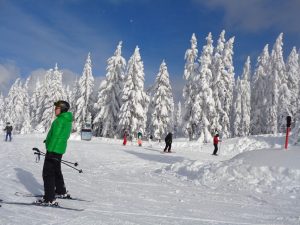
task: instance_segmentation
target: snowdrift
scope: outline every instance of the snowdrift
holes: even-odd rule
[[[241,153],[229,160],[221,162],[213,162],[205,163],[198,161],[185,160],[184,162],[169,165],[159,171],[163,173],[168,172],[183,179],[190,180],[198,184],[204,185],[214,189],[220,188],[225,189],[229,188],[248,189],[258,192],[268,192],[272,191],[277,192],[285,192],[293,193],[300,192],[300,151],[299,147],[291,147],[288,151],[281,149],[263,149]]]

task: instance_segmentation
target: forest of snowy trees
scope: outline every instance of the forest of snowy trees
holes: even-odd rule
[[[88,53],[81,77],[75,80],[72,87],[67,86],[62,83],[63,72],[55,65],[54,69],[50,69],[36,83],[34,92],[29,94],[28,85],[30,77],[23,81],[19,78],[14,82],[6,96],[0,95],[0,127],[4,127],[6,122],[10,122],[14,127],[14,132],[22,134],[38,132],[47,132],[54,118],[53,103],[61,99],[71,103],[71,110],[74,116],[73,132],[79,132],[85,123],[91,123],[94,136],[117,137],[122,137],[125,130],[134,136],[140,131],[146,136],[153,135],[155,139],[162,140],[168,132],[173,132],[175,137],[185,136],[192,140],[198,140],[202,142],[212,142],[212,136],[216,130],[225,138],[261,134],[273,134],[285,132],[286,127],[286,116],[292,116],[292,128],[296,131],[300,131],[300,62],[299,53],[295,46],[285,61],[283,54],[283,33],[280,34],[271,49],[266,44],[256,62],[251,63],[249,56],[245,61],[242,74],[236,75],[234,71],[233,58],[235,37],[226,40],[225,31],[222,30],[215,45],[211,33],[207,35],[205,44],[199,52],[195,33],[191,37],[190,48],[186,50],[184,57],[185,63],[183,70],[183,78],[185,83],[183,91],[183,102],[174,102],[171,83],[172,77],[168,71],[167,63],[164,59],[159,67],[154,84],[146,89],[144,85],[145,74],[144,65],[138,45],[127,62],[122,55],[122,42],[119,43],[113,55],[107,60],[106,77],[101,83],[96,93],[94,90],[94,80],[92,68],[92,56]]]

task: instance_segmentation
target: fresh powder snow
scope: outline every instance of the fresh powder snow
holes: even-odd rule
[[[243,224],[262,224],[283,225],[300,223],[300,146],[290,146],[288,150],[283,149],[284,135],[263,135],[229,139],[221,142],[218,156],[211,155],[213,148],[211,143],[203,144],[185,139],[174,139],[172,147],[175,153],[161,154],[165,143],[143,141],[143,147],[138,147],[136,139],[124,146],[121,139],[94,138],[90,141],[81,141],[80,136],[72,134],[67,151],[62,159],[79,163],[78,169],[83,169],[83,173],[79,173],[71,168],[62,165],[65,182],[71,196],[86,200],[82,201],[58,199],[60,206],[75,209],[83,209],[83,211],[77,211],[57,208],[22,205],[17,203],[30,203],[34,201],[34,197],[15,196],[16,192],[36,194],[43,194],[43,182],[42,177],[43,157],[38,164],[31,148],[36,147],[44,151],[43,141],[45,137],[40,134],[29,134],[27,135],[13,135],[13,142],[2,142],[0,149],[0,161],[1,165],[0,174],[0,197],[3,201],[0,208],[0,224],[26,225],[55,224],[73,225],[112,224],[133,225],[162,224],[166,225],[183,224],[220,224],[224,225]]]

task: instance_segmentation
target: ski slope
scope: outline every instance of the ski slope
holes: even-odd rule
[[[176,153],[168,154],[160,154],[164,144],[144,142],[142,148],[131,142],[126,146],[122,146],[122,140],[116,140],[101,138],[95,138],[91,141],[80,141],[78,136],[72,136],[63,159],[80,163],[78,167],[84,170],[81,174],[70,168],[62,165],[62,169],[67,187],[72,196],[87,200],[88,201],[58,200],[61,206],[77,209],[84,209],[84,211],[75,211],[56,208],[22,205],[17,203],[31,203],[35,198],[16,196],[16,192],[43,194],[42,168],[43,164],[43,158],[37,164],[31,147],[37,147],[44,151],[43,143],[44,135],[15,135],[12,142],[2,142],[0,148],[0,199],[3,199],[0,210],[0,225],[33,225],[50,224],[77,225],[112,224],[116,225],[159,224],[167,225],[214,224],[230,225],[237,224],[270,224],[275,225],[300,224],[300,146],[290,147],[288,151],[282,149],[284,137],[272,135],[230,139],[222,142],[219,156],[212,156],[213,144],[200,145],[196,142],[188,142],[184,139],[178,139],[173,142],[173,148]]]

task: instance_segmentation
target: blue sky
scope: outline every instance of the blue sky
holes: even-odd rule
[[[165,59],[169,72],[176,99],[180,99],[184,82],[182,76],[184,65],[184,56],[186,49],[190,47],[190,39],[193,32],[197,36],[199,53],[205,43],[205,37],[211,31],[215,44],[222,29],[226,29],[226,40],[235,35],[234,53],[234,63],[236,74],[240,75],[246,57],[250,54],[253,67],[257,57],[267,42],[272,47],[280,32],[284,32],[284,52],[287,57],[293,46],[300,47],[300,26],[298,26],[300,6],[300,0],[156,0],[51,0],[0,0],[0,92],[6,92],[9,85],[18,76],[25,78],[32,74],[41,74],[56,63],[67,72],[69,81],[73,79],[75,74],[81,74],[88,52],[91,52],[94,76],[100,79],[105,75],[106,61],[114,52],[119,40],[123,41],[122,55],[128,60],[137,44],[140,48],[140,52],[144,62],[146,87],[153,83],[161,62]]]

